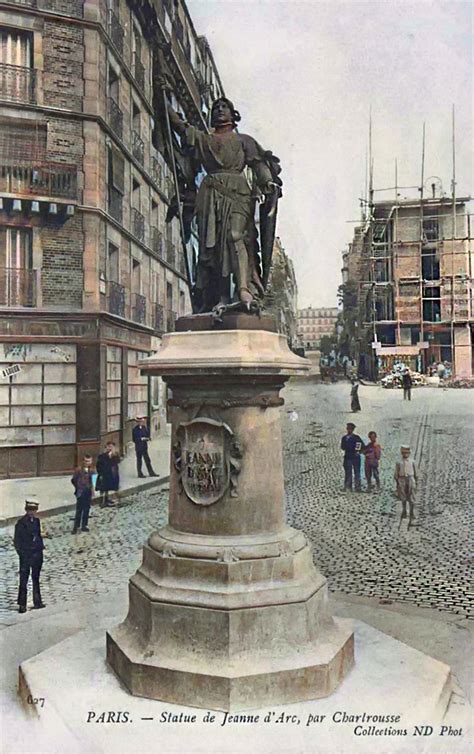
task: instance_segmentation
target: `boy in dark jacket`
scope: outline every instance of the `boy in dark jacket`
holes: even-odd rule
[[[75,490],[76,501],[76,513],[72,533],[76,534],[79,528],[84,532],[89,532],[88,523],[89,514],[93,492],[94,491],[92,477],[92,456],[84,455],[82,466],[75,471],[71,480]]]

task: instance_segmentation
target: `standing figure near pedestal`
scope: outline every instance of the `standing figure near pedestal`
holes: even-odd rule
[[[249,135],[235,133],[240,116],[230,100],[222,97],[213,103],[211,114],[212,133],[208,134],[187,123],[169,106],[168,111],[172,127],[184,139],[186,152],[192,157],[196,169],[203,168],[207,174],[200,185],[195,206],[199,239],[199,255],[196,275],[195,292],[199,310],[203,312],[210,311],[215,307],[226,307],[233,302],[249,310],[258,308],[258,300],[264,293],[256,226],[254,220],[256,201],[264,201],[266,218],[276,211],[276,203],[280,192],[279,161],[271,152],[266,151]],[[268,255],[267,249],[261,249],[264,266]],[[235,286],[235,293],[231,294],[231,275]]]
[[[43,555],[44,545],[41,530],[41,526],[38,516],[38,503],[30,498],[25,501],[25,515],[16,522],[14,534],[14,546],[19,557],[19,581],[18,604],[20,613],[26,613],[28,580],[31,572],[33,588],[33,601],[35,610],[45,607],[42,601],[40,589],[40,574],[43,562]]]
[[[148,444],[150,441],[150,431],[146,423],[146,417],[137,417],[136,420],[137,423],[132,432],[132,436],[135,447],[137,470],[137,474],[139,478],[145,478],[142,469],[142,463],[144,461],[150,477],[154,477],[159,476],[154,472],[148,451]]]

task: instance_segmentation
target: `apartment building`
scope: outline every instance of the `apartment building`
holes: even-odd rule
[[[307,351],[318,350],[320,341],[323,336],[333,336],[335,332],[335,328],[338,315],[338,311],[337,307],[330,307],[314,308],[312,306],[298,310],[297,327],[299,340]]]
[[[297,301],[298,291],[296,277],[293,262],[284,249],[281,239],[277,236],[274,241],[272,257],[264,303],[266,311],[274,317],[279,331],[286,336],[290,347],[296,346],[297,336]]]
[[[106,440],[114,440],[123,452],[130,440],[134,416],[147,415],[155,432],[164,423],[164,390],[160,379],[141,376],[139,360],[158,348],[162,334],[173,329],[176,317],[191,311],[179,221],[164,222],[175,188],[169,164],[165,160],[166,144],[157,114],[162,94],[153,84],[162,55],[177,84],[169,99],[190,121],[205,128],[212,99],[224,92],[208,45],[204,37],[198,37],[184,2],[155,0],[0,0],[0,477],[56,474],[71,469],[84,452],[96,453]],[[185,251],[191,256],[193,238]]]
[[[473,377],[473,297],[472,293],[473,273],[472,216],[469,211],[470,198],[446,196],[434,182],[429,197],[373,202],[368,218],[356,228],[353,241],[343,256],[343,283],[355,285],[358,329],[355,345],[360,372],[374,378],[391,369],[394,361],[401,361],[415,369],[425,372],[441,361],[446,362],[455,377]]]

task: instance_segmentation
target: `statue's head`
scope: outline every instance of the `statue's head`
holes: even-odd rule
[[[240,113],[235,109],[233,104],[228,98],[222,97],[213,102],[211,112],[211,127],[229,125],[236,126],[241,119]]]

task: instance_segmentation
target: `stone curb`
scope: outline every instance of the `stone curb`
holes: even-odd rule
[[[124,500],[129,497],[142,491],[148,490],[154,487],[158,487],[168,482],[170,478],[167,474],[166,476],[155,478],[147,482],[120,490],[115,493],[115,498],[119,500]],[[65,504],[39,512],[39,518],[45,518],[75,509],[76,503],[73,502]],[[16,522],[20,516],[16,515],[11,517],[0,518],[0,528],[6,527]],[[99,505],[100,500],[100,496],[92,500],[92,506]]]

